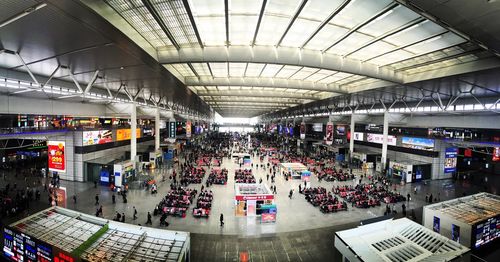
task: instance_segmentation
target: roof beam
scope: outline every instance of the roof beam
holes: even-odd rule
[[[229,0],[224,0],[225,16],[225,21],[226,39],[226,46],[228,46],[230,45],[229,36]]]
[[[309,43],[326,24],[327,24],[339,13],[352,1],[350,0],[346,0],[332,12],[327,19],[322,22],[318,27],[308,38],[300,47],[301,49]]]
[[[402,75],[397,74],[389,68],[382,68],[374,64],[361,62],[361,61],[315,50],[302,49],[286,47],[258,46],[215,46],[202,48],[186,47],[179,50],[174,50],[166,48],[160,48],[158,51],[158,61],[163,64],[188,63],[225,62],[234,63],[260,63],[302,66],[337,71],[365,76],[397,83],[402,83]]]
[[[222,97],[226,96],[231,97],[235,96],[246,97],[265,97],[269,98],[271,97],[288,98],[310,100],[319,100],[323,98],[313,95],[309,94],[297,93],[286,92],[276,91],[249,90],[229,90],[227,91],[197,91],[197,95],[201,97],[205,97],[209,96],[216,97]]]
[[[460,57],[465,55],[474,54],[482,51],[484,50],[480,48],[476,48],[476,49],[469,50],[465,52],[460,53],[449,56],[447,56],[437,59],[435,59],[421,63],[416,64],[396,69],[395,71],[403,71],[433,64],[441,62]]]
[[[45,3],[39,3],[24,10],[20,13],[14,15],[10,17],[5,20],[0,22],[0,28],[1,28],[10,24],[30,14],[35,11],[47,6],[47,4]]]
[[[206,100],[206,102],[212,105],[247,105],[245,106],[252,105],[271,105],[290,106],[294,106],[299,104],[301,103],[296,102],[276,101],[258,101],[238,100]]]
[[[265,9],[265,8],[267,4],[267,0],[263,0],[263,1],[259,16],[255,31],[252,42],[252,46],[254,46],[256,41],[257,36],[259,31],[262,19]]]
[[[348,94],[347,90],[343,89],[337,85],[330,85],[309,81],[296,80],[276,78],[243,77],[218,77],[214,78],[210,77],[185,77],[185,84],[188,86],[238,86],[259,87],[282,88],[287,89],[308,90],[344,94]]]
[[[282,35],[276,46],[280,46],[281,43],[292,26],[293,24],[300,14],[300,13],[305,6],[307,4],[308,0],[302,0],[302,1],[299,7],[292,18],[291,19],[286,29]]]
[[[303,103],[301,99],[280,98],[277,97],[275,98],[270,97],[268,98],[261,97],[263,98],[248,97],[234,98],[236,99],[225,97],[226,98],[221,97],[219,98],[207,98],[203,100],[208,103],[211,102],[252,102],[279,103],[293,103],[298,104]]]
[[[359,24],[347,32],[341,37],[334,42],[334,43],[324,50],[322,51],[325,52],[327,51],[344,40],[352,34],[358,30],[366,25],[367,25],[382,15],[397,7],[400,4],[394,3],[392,3],[376,14],[365,21]]]
[[[184,7],[189,18],[190,22],[192,26],[198,42],[201,48],[202,47],[204,46],[198,31],[195,20],[194,19],[188,0],[182,0]]]
[[[154,8],[150,0],[142,0],[142,2],[147,9],[151,14],[160,27],[168,37],[172,44],[176,49],[180,49],[180,47],[166,25],[165,24],[157,12]]]

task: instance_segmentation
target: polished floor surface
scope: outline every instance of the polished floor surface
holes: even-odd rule
[[[222,167],[229,168],[229,181],[227,185],[214,185],[210,188],[214,193],[212,218],[194,218],[190,211],[185,218],[168,217],[170,225],[167,229],[188,231],[192,233],[191,244],[191,261],[242,261],[246,258],[250,261],[340,261],[340,256],[335,250],[333,240],[335,231],[346,229],[358,225],[360,220],[372,218],[382,215],[385,207],[362,209],[348,207],[348,211],[329,214],[322,214],[318,208],[311,205],[298,192],[299,180],[287,181],[278,175],[276,181],[278,194],[276,200],[278,211],[278,221],[273,224],[261,224],[254,218],[238,217],[234,216],[234,170],[238,166],[225,158]],[[121,198],[117,197],[117,204],[112,204],[111,197],[112,193],[105,187],[99,186],[95,189],[93,183],[64,182],[60,185],[68,190],[68,208],[95,215],[96,208],[94,201],[95,194],[99,194],[105,218],[113,219],[115,212],[126,213],[126,223],[145,224],[147,212],[152,210],[169,189],[169,181],[159,183],[159,194],[153,195],[147,190],[130,190],[127,204],[122,203]],[[440,194],[440,199],[444,200],[467,194],[472,194],[485,189],[465,182],[455,182],[451,180],[440,180],[427,183],[410,184],[396,187],[398,191],[405,195],[416,187],[418,192],[415,196],[411,191],[412,199],[408,205],[408,210],[415,209],[417,220],[419,222],[426,193]],[[4,187],[6,183],[17,183],[18,188],[29,186],[39,186],[38,179],[30,178],[26,182],[20,177],[14,178],[12,174],[7,174],[4,180],[0,181],[0,186]],[[42,209],[48,207],[47,195],[42,192],[42,200],[31,204],[29,212],[25,212],[20,216],[2,220],[6,224]],[[355,181],[345,182],[320,182],[312,176],[311,186],[321,185],[329,190],[335,185],[355,184]],[[262,178],[264,183],[268,183],[265,175],[268,170],[254,169],[256,179]],[[160,181],[163,174],[169,174],[170,170],[158,169],[151,173]],[[225,221],[224,227],[219,226],[219,213],[224,213]],[[132,219],[134,205],[139,213],[137,221]],[[159,217],[153,217],[153,227],[159,227]],[[290,188],[296,189],[292,199],[287,198]],[[499,189],[492,183],[487,185],[491,192]],[[77,194],[77,204],[72,203],[71,198],[73,194]],[[202,184],[188,186],[200,190]],[[396,207],[400,211],[401,202]]]

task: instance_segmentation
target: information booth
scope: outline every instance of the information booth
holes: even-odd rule
[[[157,151],[149,152],[149,166],[151,169],[158,168],[163,162],[162,151],[160,150],[155,150]]]
[[[114,165],[114,171],[113,175],[114,181],[114,186],[117,188],[121,187],[128,184],[129,181],[134,179],[136,175],[136,171],[134,167],[134,163],[130,160],[128,160],[115,164]]]
[[[307,180],[303,180],[310,176],[310,172],[308,173],[304,171],[308,171],[307,167],[301,163],[281,163],[280,166],[280,174],[283,175],[286,173],[289,173],[293,179],[301,179],[304,181],[309,181]]]
[[[276,217],[277,209],[274,200],[274,195],[271,191],[266,184],[240,184],[236,183],[235,186],[235,216],[246,216],[251,217],[262,216],[262,214],[266,214],[264,219],[267,220],[263,222],[271,222],[275,221]]]

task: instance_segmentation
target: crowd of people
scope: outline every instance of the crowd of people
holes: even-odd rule
[[[251,169],[237,169],[236,171],[235,169],[235,173],[234,177],[235,183],[256,183],[256,180],[253,174]]]
[[[344,201],[339,201],[338,197],[334,197],[331,192],[327,192],[327,189],[323,187],[313,187],[311,188],[306,188],[300,192],[304,194],[306,200],[314,206],[320,206],[320,211],[324,213],[328,213],[340,211],[347,211],[347,203]]]
[[[205,191],[201,191],[200,195],[198,197],[197,201],[196,206],[193,210],[193,216],[196,217],[203,217],[208,218],[210,215],[210,211],[212,206],[213,196],[213,192],[210,190],[203,190]]]
[[[207,187],[213,184],[226,185],[228,180],[228,170],[225,168],[221,169],[212,169],[208,177],[207,182]]]
[[[196,196],[197,194],[197,190],[183,187],[179,187],[169,191],[165,197],[158,204],[153,212],[154,215],[162,215],[166,220],[166,216],[170,215],[173,216],[185,217],[187,210]],[[162,224],[162,219],[160,219],[160,224]]]

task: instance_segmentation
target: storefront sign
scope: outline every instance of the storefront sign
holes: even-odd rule
[[[192,132],[191,127],[191,121],[187,121],[186,124],[186,137],[189,137],[187,138],[191,137],[191,133],[192,135],[191,130]]]
[[[302,122],[300,125],[300,139],[304,140],[306,135],[306,126],[305,122]]]
[[[113,141],[112,135],[112,131],[108,130],[101,130],[97,131],[84,131],[83,134],[83,146],[93,145],[98,144],[103,144],[108,143]]]
[[[130,140],[131,138],[131,129],[119,129],[117,130],[116,131],[116,139],[117,141]],[[136,131],[136,138],[140,138],[141,136],[141,132],[140,128],[137,128]]]
[[[367,133],[367,142],[382,144],[383,144],[383,135],[379,134]],[[387,144],[389,145],[396,146],[396,143],[397,139],[395,136],[389,135],[387,137]]]
[[[323,124],[321,123],[314,123],[312,129],[313,127],[313,131],[316,132],[322,132],[323,130]]]
[[[360,132],[354,132],[354,140],[357,141],[364,141],[364,133]]]
[[[262,213],[261,216],[261,222],[275,222],[276,220],[276,214],[274,213]]]
[[[150,128],[143,128],[143,135],[146,136],[153,136],[154,134],[154,129]]]
[[[249,196],[243,195],[238,195],[234,198],[239,201],[246,200],[270,200],[274,199],[274,195],[247,195]]]
[[[325,141],[327,145],[332,145],[333,141],[333,124],[332,122],[328,122],[326,126],[326,132]]]
[[[432,151],[434,148],[434,140],[432,139],[423,138],[407,137],[402,137],[402,143],[403,147],[410,148],[425,150]]]
[[[452,173],[456,172],[458,150],[458,149],[459,148],[454,147],[450,148],[446,148],[445,153],[444,173]]]
[[[65,172],[65,142],[63,141],[49,141],[47,142],[48,150],[48,166],[50,171]]]

